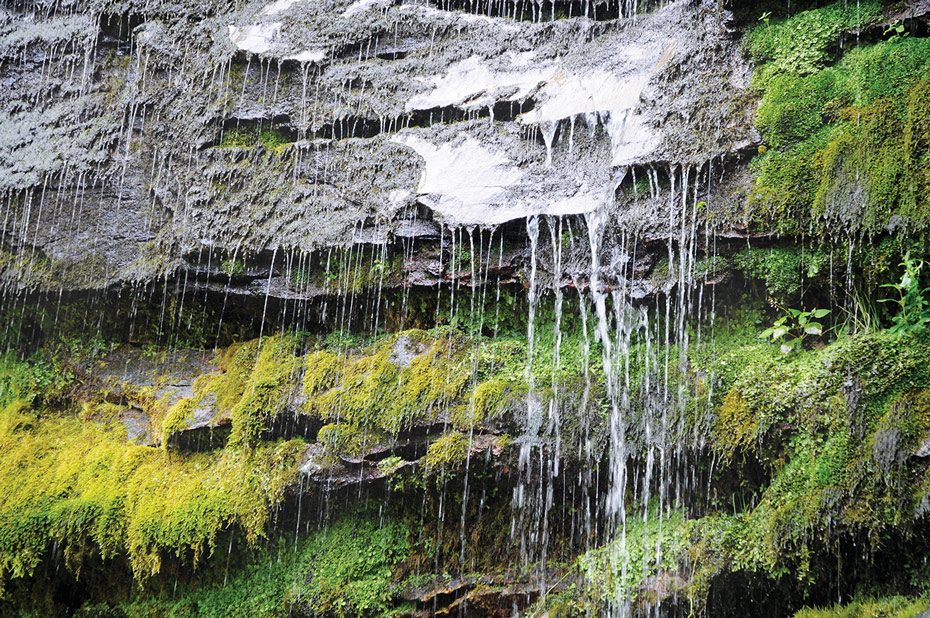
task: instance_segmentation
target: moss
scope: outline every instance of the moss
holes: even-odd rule
[[[794,614],[793,618],[857,618],[864,617],[887,618],[913,618],[930,608],[930,600],[901,597],[886,597],[888,598],[862,599],[857,599],[847,604],[838,604],[831,607],[821,608],[804,608]]]
[[[816,133],[823,124],[821,113],[833,93],[833,74],[828,72],[810,76],[801,76],[791,73],[781,74],[772,79],[764,94],[757,113],[756,124],[769,146],[776,149],[787,150]]]
[[[767,20],[750,30],[746,38],[745,49],[756,62],[765,64],[763,72],[756,76],[756,85],[765,86],[765,77],[778,73],[809,74],[815,72],[832,59],[831,51],[841,31],[862,27],[878,20],[882,15],[882,3],[875,1],[859,2],[855,7],[842,2],[836,2],[815,10],[802,11],[786,19],[772,23]]]
[[[303,390],[305,395],[311,398],[335,386],[341,377],[343,362],[339,355],[322,350],[313,352],[307,355],[305,360],[306,368],[303,383]]]
[[[748,450],[755,440],[758,427],[758,419],[737,391],[730,391],[725,398],[719,410],[717,424],[715,431],[715,447],[726,456],[731,458],[738,452]]]
[[[926,116],[925,80],[930,70],[930,43],[925,39],[909,38],[851,47],[835,66],[828,66],[832,45],[839,31],[871,21],[878,13],[872,4],[859,10],[837,3],[818,9],[802,12],[777,24],[756,27],[747,37],[747,49],[760,64],[753,81],[762,94],[756,122],[769,148],[752,163],[757,183],[747,202],[748,215],[756,225],[792,234],[842,232],[874,234],[891,229],[926,229],[930,222],[926,214],[925,167],[927,147],[920,139],[908,142],[907,135],[921,135]]]
[[[428,470],[434,472],[455,470],[463,466],[467,458],[469,439],[466,435],[456,432],[447,432],[429,445],[426,457],[426,466]]]
[[[337,376],[338,359],[327,353],[315,353],[310,360],[314,365],[305,381],[305,392],[309,398],[305,406],[306,411],[325,420],[335,420],[358,427],[365,426],[386,433],[395,434],[418,419],[431,419],[441,412],[450,409],[462,399],[469,377],[465,341],[460,334],[450,330],[434,338],[421,331],[408,331],[399,335],[387,338],[371,348],[369,355],[348,359]],[[404,368],[392,360],[393,348],[400,336],[422,342],[425,349]],[[320,393],[321,385],[332,385],[328,390]]]
[[[229,441],[235,445],[254,445],[266,428],[267,423],[284,409],[290,401],[296,382],[299,359],[295,354],[296,342],[291,336],[277,335],[260,340],[255,363],[248,380],[244,386],[241,398],[231,409],[232,429]]]
[[[184,430],[193,418],[195,407],[193,398],[182,398],[170,408],[161,425],[161,438],[162,444],[166,446],[172,435],[177,432]]]
[[[504,378],[498,377],[478,384],[472,392],[470,403],[464,406],[460,406],[453,418],[453,422],[459,427],[463,429],[481,424],[493,418],[501,416],[509,404],[515,399],[516,395],[513,390],[513,385]]]
[[[325,424],[318,432],[317,441],[329,449],[330,454],[344,454],[355,456],[363,454],[366,448],[370,448],[374,445],[384,441],[386,437],[383,433],[368,427],[355,425],[350,423],[337,423]]]
[[[73,416],[51,417],[24,424],[22,411],[6,408],[2,413],[0,442],[6,446],[0,453],[0,486],[5,487],[0,503],[0,581],[30,576],[45,559],[47,549],[56,543],[68,569],[78,573],[89,550],[104,558],[125,557],[139,581],[158,573],[166,553],[186,558],[194,564],[211,552],[218,533],[233,524],[239,524],[252,544],[264,535],[272,506],[283,498],[285,487],[294,480],[301,449],[298,443],[263,444],[253,452],[228,450],[215,457],[208,454],[173,456],[170,460],[159,450],[125,442],[125,433],[98,422],[83,423]]]
[[[774,579],[789,575],[805,586],[821,577],[816,560],[832,550],[824,546],[821,532],[829,526],[831,538],[854,539],[863,536],[872,540],[874,550],[890,534],[900,534],[916,524],[930,470],[911,455],[930,430],[930,369],[924,360],[930,352],[930,339],[910,335],[904,343],[886,332],[840,339],[820,350],[803,352],[785,360],[739,361],[732,376],[721,379],[732,388],[718,406],[715,444],[727,454],[742,449],[750,452],[769,470],[770,480],[745,504],[734,505],[734,514],[705,517],[693,522],[694,563],[702,565],[693,578],[697,596],[714,574],[729,570],[759,573]],[[747,358],[738,346],[723,357]]]

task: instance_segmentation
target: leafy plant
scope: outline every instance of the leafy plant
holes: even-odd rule
[[[810,311],[805,311],[789,308],[787,312],[773,323],[773,325],[761,333],[758,337],[769,340],[773,343],[781,343],[781,353],[787,354],[794,350],[799,349],[806,337],[810,335],[821,335],[823,331],[823,324],[815,320],[821,319],[831,312],[827,309],[814,309]]]
[[[759,16],[758,20],[764,23],[767,28],[770,28],[770,20],[772,13],[771,11],[767,11]]]
[[[893,42],[908,37],[909,33],[905,31],[905,26],[901,20],[896,20],[884,30],[884,36],[889,36],[888,41]]]
[[[221,268],[224,273],[229,276],[236,276],[242,274],[245,269],[244,262],[239,259],[226,259],[221,264]]]
[[[921,328],[930,323],[930,303],[927,299],[926,295],[930,288],[920,288],[920,274],[925,261],[911,258],[908,252],[900,266],[904,267],[904,273],[899,283],[887,284],[880,286],[894,289],[898,294],[898,298],[892,298],[880,299],[879,302],[892,302],[898,305],[899,310],[892,319],[893,325],[890,329],[894,334]]]

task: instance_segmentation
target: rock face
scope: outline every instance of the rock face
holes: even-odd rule
[[[303,252],[354,242],[382,244],[394,238],[436,237],[442,226],[495,226],[532,215],[608,214],[612,224],[662,237],[675,222],[664,212],[686,184],[721,199],[708,201],[727,212],[726,198],[743,181],[739,156],[754,145],[747,67],[727,23],[728,14],[709,2],[679,1],[635,17],[627,3],[498,4],[347,1],[203,2],[121,3],[101,2],[15,4],[1,15],[0,54],[6,92],[0,110],[0,187],[4,195],[4,264],[6,284],[17,288],[84,289],[201,271],[233,275],[235,260],[265,252]],[[714,186],[699,178],[701,170],[714,169]],[[287,297],[288,289],[267,285],[272,294]],[[734,217],[717,218],[725,228]]]

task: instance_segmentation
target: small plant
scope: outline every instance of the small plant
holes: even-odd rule
[[[759,16],[758,20],[764,23],[767,28],[770,28],[770,23],[771,11],[767,11]]]
[[[289,143],[288,136],[278,129],[273,128],[262,131],[259,135],[259,140],[266,149],[273,150],[285,145]]]
[[[761,333],[759,337],[781,345],[781,352],[786,355],[795,350],[800,348],[806,337],[810,335],[821,335],[823,331],[823,324],[815,320],[821,319],[831,312],[827,309],[814,309],[810,311],[804,311],[789,308],[786,313],[774,322],[772,326]]]
[[[905,38],[909,36],[909,34],[906,30],[903,22],[899,19],[891,23],[884,31],[883,35],[889,37],[888,42],[894,42]]]
[[[405,462],[401,457],[395,456],[390,456],[378,462],[378,468],[381,473],[385,475],[391,475]]]
[[[221,270],[230,277],[239,275],[243,273],[245,268],[243,260],[237,259],[226,259],[221,264]]]
[[[899,283],[885,284],[881,286],[894,289],[898,293],[898,298],[892,298],[880,299],[879,302],[892,302],[898,305],[898,313],[892,317],[893,326],[889,329],[893,334],[922,328],[930,322],[930,304],[926,296],[930,288],[920,288],[920,274],[924,264],[923,260],[913,259],[908,252],[900,266],[904,267],[904,273]]]
[[[259,137],[253,127],[241,127],[228,129],[223,132],[220,145],[222,147],[247,148],[251,148],[259,141]]]

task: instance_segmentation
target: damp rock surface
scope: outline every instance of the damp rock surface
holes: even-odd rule
[[[29,268],[7,269],[6,283],[19,287],[94,289],[116,282],[147,281],[188,268],[183,257],[218,250],[233,257],[273,250],[307,251],[366,237],[357,231],[377,221],[379,242],[435,235],[438,225],[494,226],[534,214],[573,215],[601,211],[661,234],[654,212],[664,198],[654,195],[631,207],[616,195],[625,178],[672,166],[698,166],[735,156],[758,140],[751,123],[748,70],[736,37],[723,26],[730,17],[713,4],[679,1],[633,17],[620,9],[607,20],[595,15],[517,15],[517,8],[485,15],[429,3],[345,2],[158,3],[139,13],[130,5],[100,0],[46,11],[10,11],[0,38],[1,76],[10,86],[0,103],[0,186],[5,192],[5,243]],[[427,213],[414,225],[406,213],[416,206]],[[286,296],[288,291],[271,286],[265,291]]]

